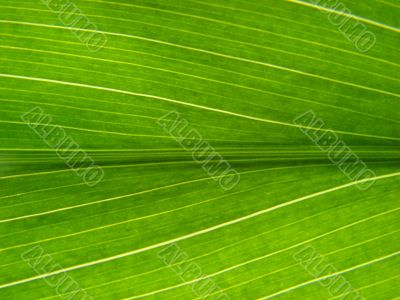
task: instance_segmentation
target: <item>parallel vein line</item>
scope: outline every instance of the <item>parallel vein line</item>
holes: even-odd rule
[[[337,272],[324,276],[305,282],[285,289],[272,294],[265,297],[260,298],[259,300],[266,300],[288,292],[304,286],[318,282],[322,280],[326,279],[347,273],[367,266],[389,259],[396,256],[400,253],[400,251],[398,251],[376,259],[357,265]]]
[[[398,33],[400,33],[400,29],[395,27],[391,26],[372,20],[362,17],[347,13],[341,11],[337,11],[333,9],[306,2],[298,0],[285,0],[289,2],[290,2],[309,7],[316,8],[316,9],[325,11],[339,15],[349,17],[356,20],[378,27]]]
[[[171,286],[158,290],[135,296],[124,300],[137,299],[157,294],[191,284],[210,278],[217,276],[253,263],[275,255],[298,247],[304,245],[332,234],[351,227],[362,223],[370,220],[377,217],[391,213],[400,209],[400,208],[396,208],[373,216],[368,217],[335,229],[307,240],[301,242],[282,249],[276,251],[241,263],[224,269],[209,275],[189,281],[173,286]]]
[[[79,29],[82,31],[89,32],[93,32],[100,33],[108,35],[126,37],[126,38],[142,40],[165,45],[208,54],[233,60],[240,61],[263,66],[297,74],[309,77],[327,81],[352,87],[362,89],[395,97],[400,98],[399,94],[387,91],[344,81],[323,76],[299,70],[273,64],[230,55],[208,50],[191,47],[164,41],[132,35],[120,33],[101,31],[90,30],[86,29]],[[36,23],[24,22],[5,20],[0,20],[0,23],[18,24],[32,26],[44,27],[68,30],[71,30],[71,28],[55,25],[48,25]]]
[[[89,262],[54,271],[49,273],[39,275],[4,284],[0,286],[0,289],[17,285],[48,277],[53,275],[89,267],[119,259],[154,249],[180,241],[195,237],[201,235],[235,224],[251,219],[269,212],[289,206],[316,197],[350,187],[354,186],[357,184],[375,180],[380,180],[398,176],[400,176],[400,172],[398,172],[365,179],[349,183],[304,196],[266,209],[223,223],[198,231],[163,242],[142,248],[112,256]]]
[[[51,83],[77,87],[93,89],[135,96],[153,99],[172,103],[196,108],[215,112],[233,116],[252,120],[257,121],[279,125],[287,126],[297,128],[301,128],[318,131],[329,132],[333,131],[341,134],[375,138],[382,139],[395,140],[399,142],[400,138],[392,137],[380,136],[365,134],[350,132],[336,130],[332,130],[321,128],[316,128],[278,121],[255,117],[238,113],[191,103],[158,96],[133,92],[117,89],[71,82],[68,82],[50,79],[33,77],[10,74],[5,74],[1,73],[0,77],[19,79]]]

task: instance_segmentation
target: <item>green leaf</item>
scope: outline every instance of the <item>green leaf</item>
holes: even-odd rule
[[[400,296],[400,217],[399,161],[400,155],[399,3],[393,0],[342,1],[335,6],[334,1],[266,0],[134,0],[2,1],[0,5],[0,204],[0,299],[392,299]]]

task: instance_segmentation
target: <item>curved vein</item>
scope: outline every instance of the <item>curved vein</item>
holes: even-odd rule
[[[112,256],[89,262],[69,267],[44,274],[0,285],[0,289],[13,286],[59,274],[62,273],[89,267],[113,261],[140,253],[155,249],[177,242],[215,231],[216,230],[251,219],[272,211],[279,209],[305,201],[309,199],[350,187],[354,186],[357,184],[400,176],[400,172],[398,172],[365,179],[338,186],[315,193],[298,198],[263,210],[229,221],[195,232],[169,240],[131,251]]]
[[[379,93],[398,98],[400,98],[399,94],[387,91],[340,80],[315,74],[303,71],[269,63],[254,60],[241,57],[238,57],[209,50],[192,47],[159,40],[132,35],[127,34],[94,30],[84,29],[79,29],[85,32],[100,33],[113,36],[117,36],[141,40],[188,50],[225,58],[229,59],[263,66],[300,75],[322,80],[366,90],[373,92]],[[0,23],[20,24],[25,25],[43,27],[67,30],[70,30],[70,28],[62,26],[54,25],[49,25],[36,23],[15,21],[5,20],[0,20]]]
[[[0,77],[12,78],[17,79],[36,81],[43,82],[86,88],[111,92],[116,93],[147,98],[163,101],[195,108],[224,114],[256,121],[273,124],[318,131],[329,132],[333,131],[341,134],[375,138],[382,139],[395,140],[399,142],[400,138],[373,135],[350,132],[320,128],[317,128],[290,123],[260,118],[242,114],[224,110],[191,103],[158,96],[140,93],[138,93],[117,89],[104,87],[78,83],[61,81],[57,80],[25,76],[11,74],[7,74],[1,73]]]

